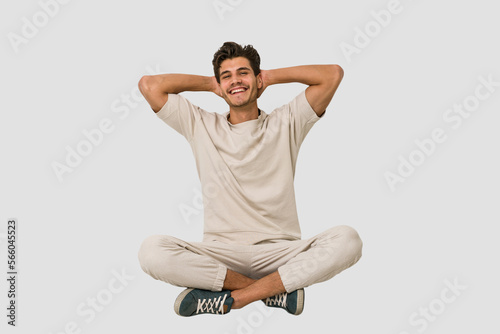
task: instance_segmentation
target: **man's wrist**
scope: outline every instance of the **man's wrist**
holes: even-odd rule
[[[265,71],[265,85],[267,86],[286,83],[295,82],[295,79],[289,77],[291,73],[290,69],[292,68],[276,68],[278,69],[273,69]]]
[[[263,82],[264,88],[269,86],[275,84],[274,78],[274,74],[273,76],[275,70],[271,70],[261,70],[261,74]]]
[[[220,86],[218,82],[217,81],[215,76],[211,76],[213,77],[208,77],[210,81],[210,89],[209,91],[219,96],[221,96]]]

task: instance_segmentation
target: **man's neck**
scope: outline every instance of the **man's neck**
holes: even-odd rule
[[[257,119],[260,114],[260,110],[258,108],[256,103],[251,106],[248,106],[239,108],[235,108],[231,107],[230,109],[230,113],[228,117],[228,121],[233,125],[251,120]]]

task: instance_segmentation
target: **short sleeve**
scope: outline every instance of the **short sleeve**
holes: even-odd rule
[[[288,104],[290,116],[290,127],[292,139],[296,146],[300,147],[303,141],[310,130],[315,123],[323,117],[325,113],[323,113],[320,118],[310,105],[306,98],[305,89]]]
[[[201,111],[200,108],[194,105],[182,96],[177,94],[169,94],[168,99],[164,106],[156,114],[159,118],[176,131],[182,135],[190,142],[193,137],[197,120],[199,120]]]

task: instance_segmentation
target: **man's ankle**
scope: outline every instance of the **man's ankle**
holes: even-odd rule
[[[244,302],[240,290],[233,290],[235,291],[231,291],[231,296],[233,299],[232,309],[238,309],[242,308],[248,304]]]

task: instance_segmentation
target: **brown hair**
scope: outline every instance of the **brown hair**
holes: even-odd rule
[[[243,47],[241,45],[234,42],[225,42],[218,50],[215,54],[212,62],[215,76],[218,83],[220,83],[220,74],[219,72],[222,62],[227,59],[232,59],[238,57],[243,57],[249,60],[250,65],[256,77],[260,72],[260,57],[256,49],[254,49],[252,45],[247,45]]]

